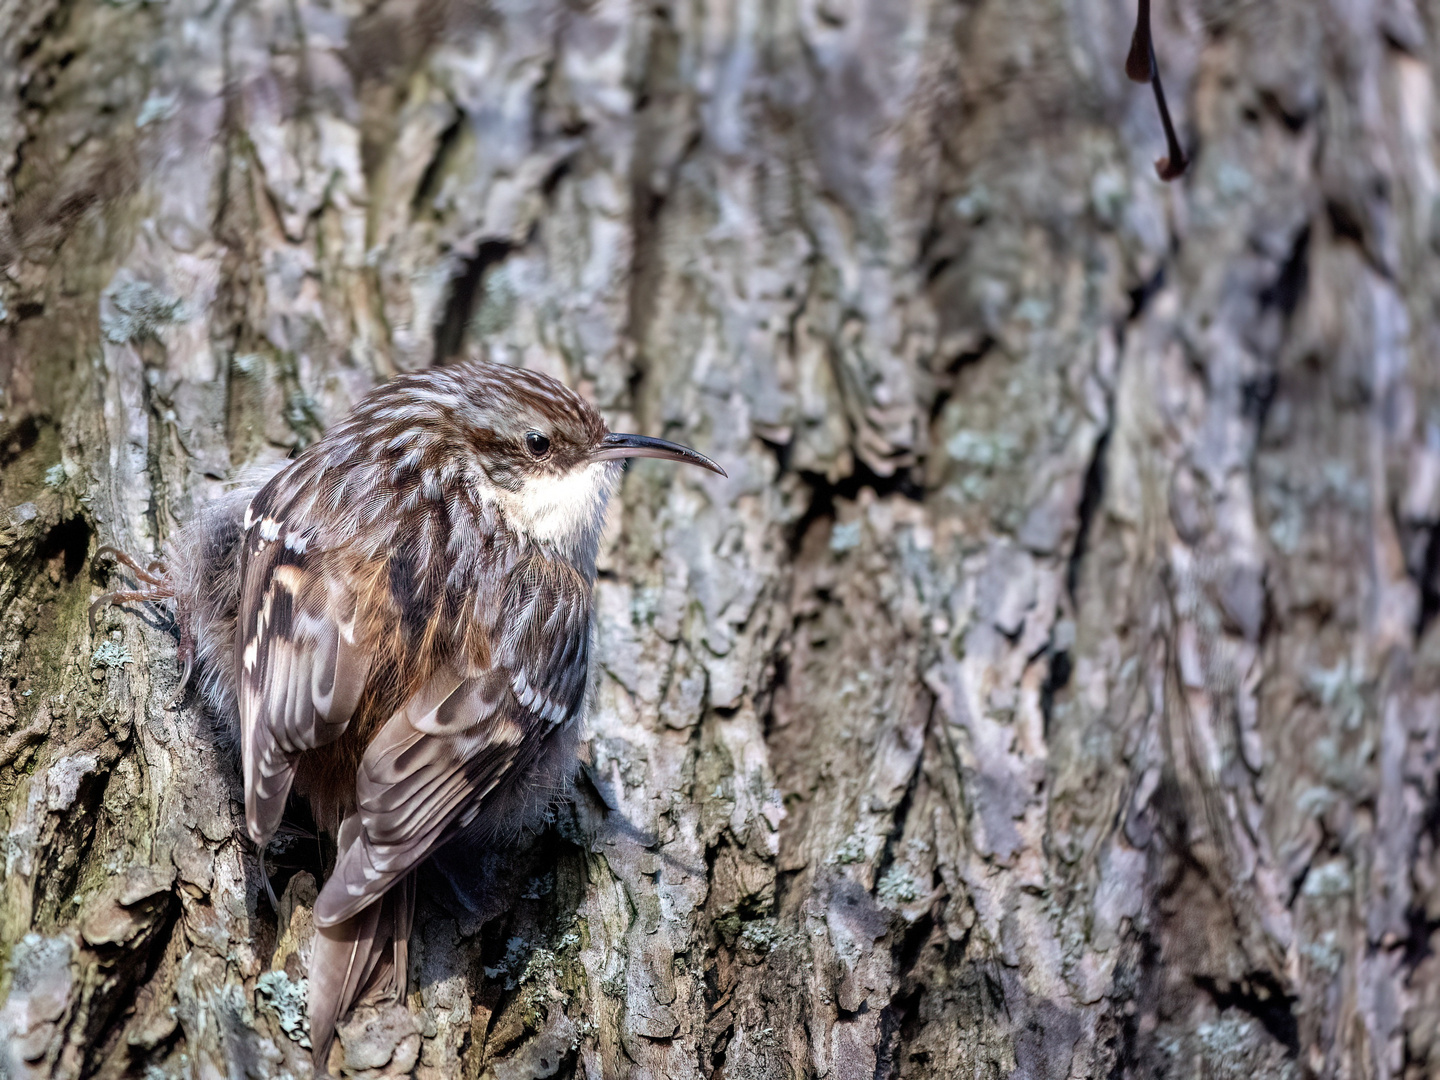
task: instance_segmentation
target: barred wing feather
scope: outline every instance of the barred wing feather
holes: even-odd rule
[[[589,650],[589,588],[581,576],[564,563],[536,558],[512,572],[496,626],[473,651],[465,670],[443,669],[383,726],[366,750],[357,778],[357,812],[362,828],[341,851],[336,868],[317,900],[314,917],[321,927],[337,925],[373,903],[394,883],[476,818],[497,787],[526,773],[553,728],[576,717],[583,706]]]
[[[303,541],[284,543],[262,515],[268,489],[254,500],[262,509],[247,511],[247,517],[261,517],[248,531],[242,556],[242,597],[236,648],[247,830],[253,841],[263,847],[278,828],[294,777],[296,760],[304,751],[335,741],[345,732],[364,691],[371,664],[370,652],[355,640],[356,604],[353,592],[318,570],[322,553]]]

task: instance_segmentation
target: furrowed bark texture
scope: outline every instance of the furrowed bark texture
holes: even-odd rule
[[[731,479],[637,462],[614,512],[597,593],[598,666],[586,776],[547,834],[476,869],[468,910],[433,880],[421,899],[409,1002],[363,1008],[341,1034],[357,1076],[480,1077],[1419,1077],[1440,1072],[1440,530],[1440,171],[1436,136],[1438,8],[1405,0],[1181,1],[1156,8],[1160,62],[1195,163],[1174,187],[1153,175],[1163,145],[1149,92],[1122,75],[1134,7],[1120,0],[592,0],[0,0],[0,951],[0,1076],[308,1076],[302,993],[319,846],[303,838],[272,854],[282,911],[271,913],[243,830],[236,761],[192,701],[178,702],[174,637],[154,613],[107,611],[91,634],[86,604],[118,580],[96,548],[150,552],[245,468],[282,460],[386,376],[473,353],[558,374],[593,398],[616,427],[685,439],[724,463]]]

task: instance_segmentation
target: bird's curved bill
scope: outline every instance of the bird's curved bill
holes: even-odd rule
[[[600,445],[590,456],[592,461],[599,461],[643,457],[671,460],[698,466],[727,477],[725,470],[711,459],[688,447],[662,439],[641,435],[621,433],[610,433],[605,436]]]

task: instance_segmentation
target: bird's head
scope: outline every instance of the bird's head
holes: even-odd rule
[[[532,539],[569,554],[593,552],[603,525],[606,506],[627,458],[650,457],[691,464],[726,476],[721,466],[693,449],[659,438],[609,431],[598,412],[576,393],[555,380],[535,372],[491,365],[465,365],[466,389],[471,406],[466,425],[476,461],[491,485],[509,524]]]

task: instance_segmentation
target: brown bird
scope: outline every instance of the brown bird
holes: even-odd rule
[[[595,560],[605,512],[626,457],[658,457],[725,472],[701,453],[664,440],[609,432],[598,413],[575,393],[543,374],[469,362],[399,377],[366,396],[351,415],[260,488],[237,492],[213,505],[177,534],[160,574],[131,565],[149,588],[102,597],[97,602],[173,598],[187,678],[194,664],[211,711],[235,725],[242,760],[247,833],[262,852],[276,832],[292,789],[309,801],[318,825],[337,836],[338,859],[315,904],[316,939],[309,974],[309,1013],[316,1074],[325,1071],[336,1024],[363,993],[404,993],[416,867],[453,838],[499,842],[538,820],[572,775],[588,676]]]

